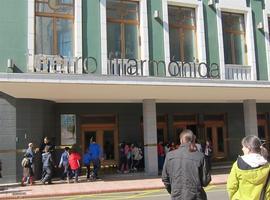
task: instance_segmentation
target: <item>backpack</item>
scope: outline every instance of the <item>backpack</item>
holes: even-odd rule
[[[30,159],[25,157],[26,158],[23,158],[21,163],[22,167],[27,167],[29,165],[30,161]]]

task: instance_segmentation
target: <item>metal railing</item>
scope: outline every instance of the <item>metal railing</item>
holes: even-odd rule
[[[227,65],[229,64],[225,65],[225,79],[228,80],[252,80],[251,71],[251,66],[235,65]]]

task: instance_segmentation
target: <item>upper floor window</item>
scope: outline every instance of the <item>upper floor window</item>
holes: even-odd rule
[[[169,29],[170,51],[170,56],[171,60],[189,62],[193,62],[197,57],[196,26],[195,13],[195,9],[191,8],[182,7],[174,6],[168,6],[169,24]]]
[[[35,53],[38,54],[52,55],[73,56],[74,48],[74,0],[36,0],[35,3]]]
[[[107,0],[107,38],[108,58],[121,58],[132,59],[130,58],[139,59],[139,2],[135,1],[111,0]]]
[[[225,64],[232,64],[245,65],[247,64],[246,57],[246,49],[245,34],[245,30],[244,15],[242,14],[236,14],[224,12],[222,12],[222,18],[223,36],[224,52]]]

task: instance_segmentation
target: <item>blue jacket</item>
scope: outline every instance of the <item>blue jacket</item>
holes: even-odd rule
[[[83,162],[85,165],[89,165],[91,161],[91,158],[89,153],[88,152],[84,154],[83,157]]]
[[[97,159],[101,157],[101,149],[99,144],[95,143],[90,143],[88,149],[88,150],[90,157],[91,160]]]

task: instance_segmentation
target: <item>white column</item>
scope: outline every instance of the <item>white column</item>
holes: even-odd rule
[[[145,165],[145,170],[146,174],[151,175],[158,175],[158,165],[157,144],[157,137],[156,116],[156,105],[155,100],[151,99],[147,99],[149,100],[143,100],[143,115],[144,135],[144,145]]]
[[[244,100],[243,104],[244,108],[244,116],[245,130],[245,134],[246,136],[251,135],[257,135],[258,137],[257,120],[257,115],[256,100]]]
[[[100,14],[101,32],[101,67],[101,74],[103,75],[107,75],[107,27],[106,4],[106,0],[100,0]]]

